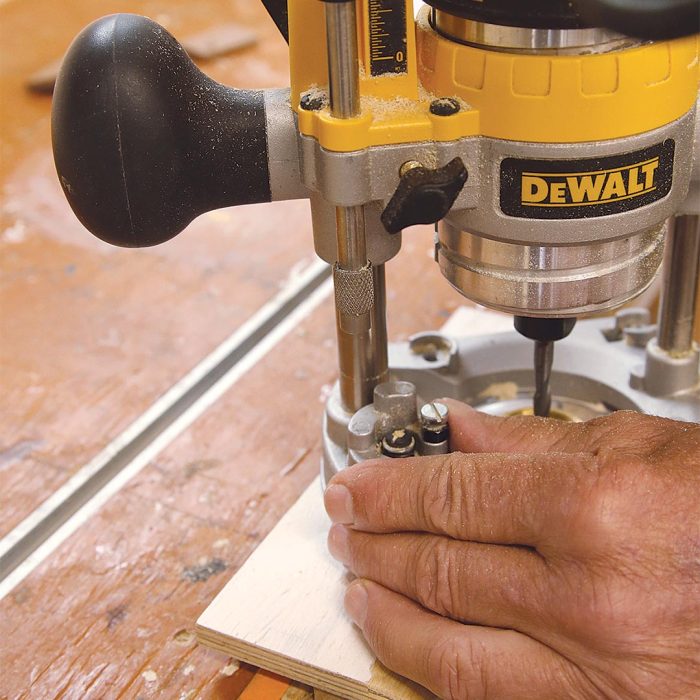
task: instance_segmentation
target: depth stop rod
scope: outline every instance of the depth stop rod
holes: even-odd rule
[[[384,305],[385,296],[383,266],[374,271],[367,257],[364,211],[362,205],[336,207],[337,262],[334,268],[335,299],[341,398],[344,405],[351,413],[372,402],[373,390],[377,383],[385,379],[387,371],[386,324]],[[354,0],[325,2],[330,108],[331,116],[338,119],[355,118],[360,112],[359,67],[355,4]]]

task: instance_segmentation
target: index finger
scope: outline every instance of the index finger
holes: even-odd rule
[[[589,454],[452,454],[396,460],[372,460],[347,468],[332,479],[325,495],[326,508],[332,520],[369,532],[425,531],[464,540],[495,544],[539,545],[549,543],[557,532],[565,530],[582,489],[593,482],[598,471],[595,458]]]
[[[521,415],[503,417],[491,415],[478,411],[463,403],[452,399],[441,399],[449,408],[450,441],[452,449],[465,452],[516,452],[529,454],[551,452],[571,453],[586,452],[597,453],[602,447],[628,450],[636,454],[648,454],[687,429],[687,423],[680,422],[630,411],[617,411],[605,416],[583,422],[570,422],[553,418],[543,418]]]

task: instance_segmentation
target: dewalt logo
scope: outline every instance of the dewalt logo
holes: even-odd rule
[[[576,160],[543,160],[505,159],[501,166],[501,209],[508,215],[529,218],[583,218],[607,215],[647,205],[664,197],[670,190],[672,182],[674,143],[670,140],[656,146],[632,153],[594,159]]]
[[[655,189],[655,174],[658,170],[659,158],[632,166],[583,174],[579,173],[523,173],[521,177],[521,205],[526,206],[559,206],[566,207],[595,204],[623,199],[642,195]]]

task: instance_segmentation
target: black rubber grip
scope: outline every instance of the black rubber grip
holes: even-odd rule
[[[627,35],[644,39],[661,40],[693,35],[700,31],[700,5],[697,0],[574,0],[574,4],[583,19],[590,24],[606,27]]]
[[[585,26],[570,0],[425,0],[428,5],[452,15],[481,22],[510,26],[534,28],[578,28]]]
[[[179,43],[157,23],[138,15],[118,14],[102,18],[87,27],[73,42],[62,64],[53,97],[52,130],[54,158],[61,185],[76,216],[94,235],[117,246],[138,247],[158,244],[176,235],[200,214],[224,206],[271,201],[263,92],[230,89],[206,77],[191,61]]]
[[[456,16],[483,22],[509,26],[550,29],[566,29],[588,27],[604,27],[630,36],[648,39],[668,39],[695,34],[700,30],[700,10],[697,0],[425,0],[430,6]]]

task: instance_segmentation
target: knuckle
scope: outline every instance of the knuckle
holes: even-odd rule
[[[415,594],[417,599],[423,606],[443,615],[453,615],[458,608],[459,594],[459,585],[458,566],[455,549],[452,542],[445,538],[440,538],[436,540],[431,539],[418,547],[415,569]]]
[[[381,572],[377,570],[377,564],[381,562],[381,558],[377,557],[375,536],[369,536],[364,534],[350,531],[348,535],[348,564],[356,574],[367,577],[379,576]]]
[[[635,420],[631,411],[615,411],[613,413],[590,420],[585,423],[585,427],[589,440],[592,445],[596,445],[613,437],[617,437],[620,433],[628,429],[631,421]]]
[[[645,464],[637,457],[612,450],[599,453],[594,459],[594,466],[587,483],[579,496],[573,523],[572,540],[584,552],[604,555],[615,551],[629,540],[630,527],[637,529],[646,519],[640,510],[648,500],[642,495],[648,490],[650,474]]]
[[[507,447],[507,451],[515,453],[520,452],[526,453],[531,450],[533,439],[533,432],[532,417],[516,415],[503,418],[500,424],[499,437],[502,441],[503,446]],[[555,438],[551,451],[556,451],[555,446],[560,440]],[[540,425],[539,430],[543,432],[549,428],[545,425]],[[563,444],[566,439],[561,439]]]
[[[487,689],[485,671],[482,667],[483,656],[475,648],[473,643],[448,637],[440,641],[430,649],[427,659],[427,674],[433,688],[441,698],[448,700],[476,700],[487,697]]]
[[[628,427],[630,424],[639,420],[641,414],[630,410],[618,410],[610,414],[607,418],[608,423],[614,426],[621,427]]]
[[[461,453],[450,453],[444,457],[440,466],[427,476],[418,495],[419,501],[419,507],[427,527],[432,530],[442,532],[460,523],[464,515],[464,497],[465,465]]]
[[[642,429],[653,422],[653,418],[635,411],[629,410],[619,410],[590,422],[592,425],[596,425],[598,428],[612,436],[616,436],[615,433],[623,433],[630,430],[636,430]]]
[[[574,610],[576,635],[587,648],[616,652],[629,648],[638,635],[642,634],[648,623],[635,598],[629,594],[629,586],[621,585],[612,577],[589,571],[578,576],[576,598],[568,600],[569,614]]]
[[[678,540],[665,531],[663,523],[668,520],[671,509],[678,508],[678,501],[668,503],[662,475],[645,458],[615,449],[601,452],[595,457],[596,467],[584,491],[579,494],[569,545],[568,577],[572,580],[569,592],[570,609],[561,613],[575,616],[576,627],[586,643],[594,647],[604,646],[613,650],[642,638],[648,629],[657,627],[669,613],[658,605],[644,605],[645,592],[654,580],[662,581],[666,589],[666,600],[672,599],[670,571],[677,560],[677,549],[670,543]]]
[[[594,454],[604,453],[614,449],[622,450],[639,455],[644,455],[648,456],[674,440],[683,429],[681,424],[662,418],[627,410],[622,410],[587,422],[585,430],[588,438],[588,442]]]
[[[364,512],[365,519],[371,524],[383,529],[391,529],[393,524],[402,516],[399,511],[401,500],[397,495],[396,490],[391,483],[379,483],[375,480],[369,486],[361,502],[353,495],[353,506]]]

